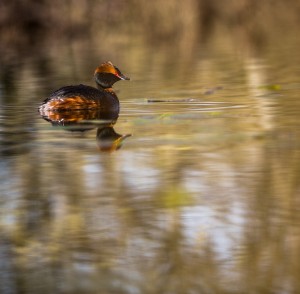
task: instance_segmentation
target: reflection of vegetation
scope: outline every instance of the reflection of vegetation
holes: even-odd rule
[[[165,194],[155,187],[141,188],[140,168],[133,179],[127,169],[120,169],[120,160],[110,157],[96,157],[90,162],[75,164],[70,161],[75,158],[82,161],[81,153],[72,150],[63,156],[59,150],[49,150],[52,160],[30,163],[31,157],[25,157],[28,161],[22,163],[24,174],[36,172],[36,176],[23,182],[24,198],[14,210],[15,226],[6,226],[1,222],[2,240],[6,247],[5,260],[8,265],[0,270],[12,273],[9,282],[21,293],[64,292],[131,293],[125,289],[133,287],[141,293],[179,293],[200,292],[231,293],[266,292],[270,289],[281,289],[283,280],[288,280],[292,273],[298,278],[299,237],[298,188],[299,166],[291,162],[299,162],[299,151],[286,145],[274,149],[275,137],[248,147],[235,148],[235,158],[228,159],[227,152],[219,153],[219,164],[227,164],[235,169],[230,174],[214,171],[216,164],[203,154],[196,163],[192,158],[185,158],[186,151],[166,151],[161,153],[152,164],[159,167],[163,176],[156,175],[157,180],[164,179],[173,184],[174,194],[169,188]],[[201,180],[201,203],[212,210],[220,217],[225,229],[230,225],[230,207],[242,203],[244,207],[243,223],[236,224],[242,229],[227,258],[223,260],[218,257],[218,251],[213,240],[214,226],[208,230],[198,223],[198,233],[205,230],[205,236],[198,240],[191,239],[189,235],[197,233],[184,226],[189,214],[183,215],[187,203],[181,202],[182,196],[187,197],[186,192],[176,188],[188,180],[193,180],[195,185]],[[101,172],[89,174],[95,180],[83,178],[82,165],[93,170],[101,165]],[[242,156],[249,151],[256,151],[257,160],[251,160]],[[298,290],[300,280],[295,278],[288,286]],[[289,156],[277,157],[285,148],[289,148]],[[244,194],[232,195],[235,189],[243,189]],[[99,185],[97,189],[89,190],[89,184]],[[242,187],[238,187],[241,177],[245,177]],[[211,188],[216,195],[208,195]],[[201,171],[199,178],[194,174]],[[195,202],[191,208],[200,205]],[[166,161],[169,156],[173,161]],[[222,188],[222,181],[226,189]],[[210,200],[205,203],[208,196]]]
[[[186,191],[181,187],[173,186],[171,187],[165,187],[165,192],[164,190],[160,196],[159,194],[158,201],[158,205],[168,208],[174,208],[188,205],[192,205],[193,201],[192,196]]]

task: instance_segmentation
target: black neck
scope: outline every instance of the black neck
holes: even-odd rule
[[[109,73],[97,73],[95,76],[95,80],[99,89],[103,90],[109,88],[111,88],[114,83],[120,80],[118,77],[113,74]]]
[[[97,89],[98,87],[99,90],[103,90],[108,89],[103,87],[96,81]]]

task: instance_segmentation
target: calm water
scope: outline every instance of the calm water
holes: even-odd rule
[[[260,52],[239,46],[229,39],[216,37],[210,43],[183,50],[167,47],[152,48],[143,44],[119,41],[117,52],[79,42],[65,44],[53,43],[44,52],[26,51],[22,58],[10,56],[1,70],[0,93],[0,177],[1,181],[0,216],[0,293],[297,293],[300,289],[300,180],[300,114],[300,92],[299,41],[293,38],[267,46]],[[132,81],[115,84],[121,104],[120,116],[113,129],[95,115],[87,117],[81,114],[82,124],[70,125],[67,118],[57,117],[60,126],[55,126],[38,115],[37,106],[52,91],[64,85],[82,83],[93,85],[92,75],[95,67],[104,60],[112,60]],[[124,136],[122,147],[116,133]],[[85,132],[79,132],[77,128],[91,128]],[[108,135],[113,141],[103,140]]]

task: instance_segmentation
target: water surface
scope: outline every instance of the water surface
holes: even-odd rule
[[[263,51],[241,50],[228,38],[217,36],[207,44],[199,44],[189,52],[168,47],[150,48],[142,43],[133,44],[124,42],[124,50],[113,53],[106,49],[86,46],[80,42],[60,46],[54,42],[43,55],[27,52],[26,57],[9,60],[1,70],[0,99],[0,177],[1,181],[0,216],[1,239],[0,244],[0,292],[8,293],[295,293],[299,288],[300,221],[299,216],[299,95],[300,91],[298,41],[293,38],[287,39],[285,45],[265,47]],[[87,126],[91,129],[81,133],[66,124],[54,126],[40,116],[37,110],[39,104],[52,91],[64,85],[82,83],[93,85],[92,74],[97,64],[110,58],[132,81],[115,84],[121,103],[121,112],[113,128],[117,134],[128,135],[121,144],[104,152],[99,145],[99,128],[103,128],[103,121],[88,118],[78,127]]]

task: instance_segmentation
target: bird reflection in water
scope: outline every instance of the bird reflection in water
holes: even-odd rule
[[[116,124],[118,117],[118,111],[108,112],[104,112],[100,109],[94,109],[90,110],[79,110],[61,111],[63,112],[55,111],[44,111],[40,113],[43,118],[54,126],[60,126],[64,127],[67,131],[78,132],[83,132],[97,128],[96,142],[100,151],[105,152],[112,152],[117,150],[121,148],[123,141],[127,138],[131,136],[131,134],[124,134],[126,135],[118,134],[114,129],[114,125]]]

